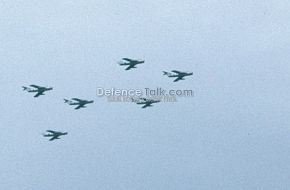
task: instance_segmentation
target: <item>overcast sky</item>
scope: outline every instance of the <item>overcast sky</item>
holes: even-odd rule
[[[290,185],[290,127],[289,122],[290,96],[290,2],[283,0],[179,0],[88,0],[84,1],[70,0],[1,0],[0,5],[0,78],[1,85],[0,104],[0,126],[1,130],[0,145],[0,189],[11,190],[162,190],[233,190],[259,190],[288,189]],[[96,87],[127,89],[136,88],[193,89],[196,97],[181,98],[175,103],[160,103],[146,109],[132,103],[110,103],[96,96]],[[38,98],[21,90],[21,86],[31,84],[54,87],[55,89]],[[63,103],[63,99],[72,97],[94,100],[94,104],[77,111]],[[145,63],[134,70],[127,71],[116,63],[123,57],[145,59]],[[192,71],[194,75],[176,83],[162,74],[162,70]],[[50,142],[41,135],[47,129],[67,131],[68,135],[57,141]]]

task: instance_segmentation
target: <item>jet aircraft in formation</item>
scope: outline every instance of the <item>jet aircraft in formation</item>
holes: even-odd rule
[[[128,62],[123,62],[119,63],[119,65],[124,66],[129,66],[124,70],[129,70],[133,68],[136,68],[136,65],[141,64],[142,64],[146,61],[144,60],[136,60],[128,58],[123,58],[122,60],[126,61]]]
[[[184,77],[189,76],[194,74],[192,72],[188,73],[189,72],[183,72],[175,70],[170,71],[174,73],[166,72],[167,71],[163,71],[163,75],[165,75],[169,77],[176,77],[176,79],[172,82],[176,82],[180,80],[185,80]]]
[[[29,87],[23,86],[22,85],[23,90],[28,92],[31,93],[36,93],[34,97],[38,97],[42,95],[47,91],[53,90],[53,88],[51,87],[45,87],[34,85],[30,85]],[[170,72],[163,71],[163,75],[176,78],[173,82],[176,82],[180,80],[184,80],[184,77],[189,76],[194,74],[191,72],[183,72],[175,70],[173,70]],[[69,105],[76,105],[75,109],[85,108],[87,104],[90,104],[95,102],[92,100],[89,101],[76,98],[73,98],[69,100],[68,99],[64,99],[65,103]],[[146,61],[142,60],[136,60],[128,58],[123,58],[122,60],[127,62],[124,62],[118,63],[122,66],[129,66],[124,70],[129,70],[133,68],[136,68],[136,65],[141,64],[142,64]],[[152,104],[161,102],[160,100],[145,98],[140,98],[137,100],[132,99],[132,101],[139,105],[143,105],[142,108],[145,108],[153,106]],[[58,137],[69,134],[66,132],[59,132],[51,130],[46,130],[47,133],[42,135],[45,137],[51,137],[48,141],[52,141],[56,139],[61,139]]]
[[[86,106],[86,104],[90,104],[94,102],[93,100],[89,101],[88,100],[84,100],[76,98],[72,98],[71,100],[64,99],[65,103],[69,105],[77,105],[77,107],[75,107],[76,110],[81,108],[85,108]]]
[[[51,130],[47,130],[47,132],[46,130],[47,134],[43,134],[44,137],[50,137],[49,141],[54,141],[52,140],[61,139],[58,137],[69,134],[66,132],[59,132]]]
[[[54,89],[51,87],[43,87],[35,85],[30,85],[30,87],[22,86],[23,90],[29,92],[29,93],[33,93],[36,92],[35,96],[33,97],[39,97],[41,95],[45,95],[44,92],[49,91]]]

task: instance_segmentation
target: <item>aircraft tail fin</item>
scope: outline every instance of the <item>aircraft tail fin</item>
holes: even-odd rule
[[[163,75],[170,76],[171,76],[171,73],[164,71],[163,70]]]
[[[28,87],[22,86],[23,91],[27,91],[28,89]]]
[[[64,103],[70,103],[70,100],[64,99]]]

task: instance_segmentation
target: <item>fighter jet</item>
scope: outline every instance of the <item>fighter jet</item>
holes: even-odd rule
[[[184,77],[189,76],[194,74],[191,72],[190,73],[178,71],[177,70],[173,70],[170,72],[174,72],[172,73],[169,72],[163,71],[163,75],[165,75],[169,77],[178,77],[172,82],[176,82],[180,80],[185,80]],[[172,74],[174,73],[175,73],[176,74]]]
[[[28,87],[22,86],[23,90],[28,92],[31,93],[36,92],[36,95],[33,97],[37,97],[41,95],[45,95],[44,92],[49,91],[54,89],[51,87],[43,87],[35,85],[30,85],[30,87]],[[31,87],[33,88],[30,88]]]
[[[127,61],[129,62],[123,62],[119,63],[119,65],[124,66],[129,66],[124,70],[129,70],[133,68],[136,68],[136,65],[141,64],[145,62],[144,60],[136,60],[127,58],[123,58],[122,60]]]
[[[76,110],[81,108],[85,108],[86,106],[84,105],[89,104],[90,104],[94,102],[92,99],[92,101],[84,100],[76,98],[72,98],[71,100],[64,99],[65,103],[71,105],[77,105],[76,109],[75,107]]]
[[[69,134],[66,132],[62,133],[64,132],[59,132],[51,130],[50,130],[45,131],[49,133],[45,134],[42,135],[45,137],[52,137],[48,140],[51,141],[52,141],[56,139],[61,139],[58,137]]]
[[[135,104],[140,104],[140,105],[144,104],[145,105],[141,107],[144,108],[154,106],[151,104],[161,102],[160,100],[149,99],[145,98],[139,98],[139,100],[135,100],[131,99],[135,102],[137,103]]]

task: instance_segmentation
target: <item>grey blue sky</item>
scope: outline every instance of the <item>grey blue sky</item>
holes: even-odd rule
[[[0,145],[0,189],[7,190],[159,190],[233,190],[257,190],[290,189],[290,127],[289,123],[290,95],[290,2],[283,0],[154,0],[84,0],[1,0],[0,5],[0,78],[1,85],[0,104],[0,126],[1,130]],[[166,89],[194,89],[195,98],[182,98],[176,103],[160,103],[151,108],[143,109],[131,103],[109,103],[95,95],[97,86],[108,88],[129,88],[162,87]],[[54,90],[37,99],[21,90],[21,86],[30,84],[53,86]],[[95,100],[95,104],[89,105],[87,109],[76,111],[64,104],[62,99],[76,97]],[[127,72],[116,63],[123,57],[146,59],[146,63],[135,70]],[[174,69],[194,72],[193,76],[176,83],[162,75],[162,71]],[[66,131],[70,134],[57,141],[50,142],[41,135],[46,129]]]

